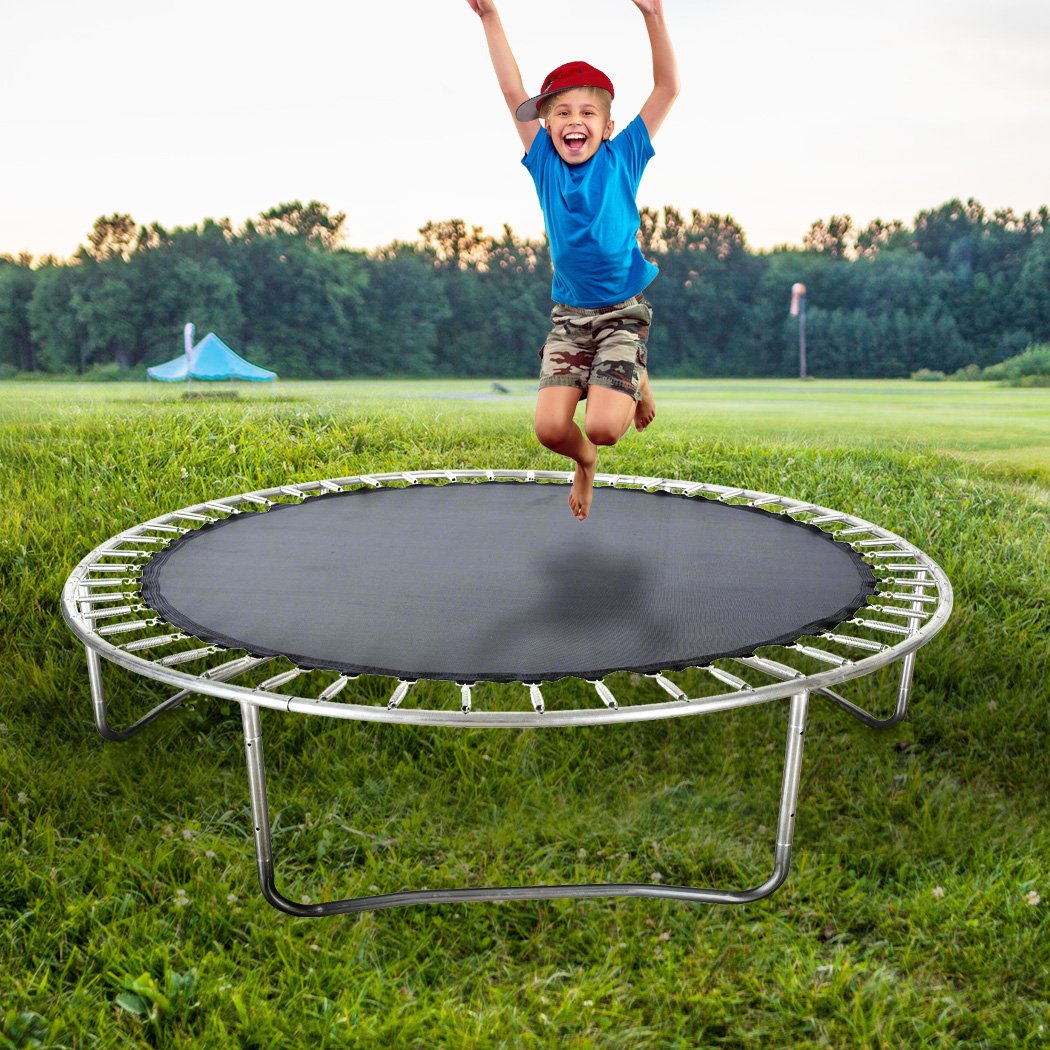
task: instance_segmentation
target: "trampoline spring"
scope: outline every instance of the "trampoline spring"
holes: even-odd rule
[[[171,515],[172,518],[180,518],[186,520],[195,521],[204,524],[210,524],[216,520],[213,516],[187,511],[178,511]]]
[[[870,620],[858,617],[848,622],[876,630],[906,636],[912,633],[910,629],[900,625],[888,623],[881,621]]]
[[[750,501],[750,505],[754,507],[760,507],[783,502],[783,497],[776,495],[764,495],[756,498]]]
[[[127,557],[147,559],[151,558],[155,552],[136,549],[105,549],[98,552],[99,557]],[[122,541],[123,542],[130,542],[130,540]],[[129,565],[128,568],[135,568]]]
[[[801,671],[779,662],[760,657],[740,657],[738,662],[762,671],[780,680],[787,680],[806,677]]]
[[[300,676],[303,672],[303,669],[296,667],[265,680],[256,687],[256,691],[268,691],[276,689]]]
[[[319,486],[328,492],[339,492],[344,491],[342,487],[328,480],[323,480],[319,482]]]
[[[471,686],[466,684],[460,684],[461,701],[460,706],[462,713],[467,714],[471,712],[472,706],[472,693]]]
[[[896,547],[894,549],[888,550],[878,550],[866,551],[867,557],[878,558],[898,557],[904,553],[903,551]],[[897,541],[891,541],[895,543]]]
[[[95,592],[77,598],[78,603],[82,606],[89,606],[88,610],[81,610],[87,615],[93,605],[104,602],[121,601],[129,602],[139,596],[134,592],[116,591],[109,592]],[[119,581],[105,581],[109,583],[114,583]]]
[[[270,661],[272,657],[261,657],[243,656],[202,672],[201,677],[211,680],[226,681],[260,665]]]
[[[880,546],[895,545],[897,541],[889,538],[875,538],[873,539],[855,541],[853,546],[863,548],[872,548]],[[895,551],[890,553],[897,553]]]
[[[85,619],[95,621],[105,619],[110,619],[130,614],[144,611],[148,608],[142,604],[130,605],[131,604],[122,606],[103,609],[82,611],[81,614]],[[98,600],[97,596],[88,600],[93,601]]]
[[[149,529],[166,533],[171,533],[181,535],[186,533],[190,530],[177,526],[160,523],[153,523],[148,526]]]
[[[321,692],[317,698],[318,702],[325,702],[332,699],[342,691],[351,679],[348,675],[341,675]]]
[[[825,633],[820,636],[825,639],[836,643],[870,652],[883,652],[887,647],[885,644],[880,642],[832,633]]]
[[[817,525],[827,524],[844,520],[845,515],[837,513],[829,513],[831,514],[822,515],[809,519],[806,524]]]
[[[873,604],[865,607],[869,610],[900,616],[910,619],[928,619],[930,614],[923,611],[907,609],[901,609],[896,607]]]
[[[370,475],[360,475],[357,480],[374,488],[379,488],[383,487],[382,483],[374,477]]]
[[[717,498],[719,502],[725,502],[730,499],[738,497],[744,494],[744,490],[739,488],[730,489],[719,494]]]
[[[256,495],[252,493],[245,493],[240,497],[243,501],[269,508],[273,506],[273,502],[267,498]]]
[[[646,675],[652,678],[661,688],[676,700],[689,703],[690,699],[684,691],[673,682],[661,674]]]
[[[102,636],[106,636],[123,633],[129,633],[133,631],[156,626],[162,623],[161,619],[153,618],[154,619],[132,621],[126,623],[114,624],[98,628],[96,633]]]
[[[935,581],[930,579],[925,579],[902,577],[888,577],[885,582],[896,586],[906,586],[920,588],[928,588],[936,585]],[[907,599],[912,600],[918,595],[909,595]]]
[[[158,544],[163,545],[170,542],[169,538],[163,537],[150,536],[143,534],[139,534],[134,537],[135,542],[140,543]]]
[[[591,682],[606,707],[612,710],[618,710],[618,704],[611,690],[601,680],[592,680]]]
[[[234,515],[242,513],[235,507],[231,506],[219,501],[206,501],[202,506],[229,514]]]
[[[738,690],[743,691],[752,691],[753,687],[749,683],[730,673],[712,665],[708,665],[702,668],[717,680]]]
[[[184,633],[178,632],[133,641],[120,647],[125,651],[130,653],[152,648],[159,648],[190,637]]]
[[[101,564],[97,563],[89,567],[89,571],[94,572],[140,572],[140,566],[131,564],[120,564],[116,563],[108,564]],[[96,582],[109,584],[122,581],[115,581],[111,579]],[[92,581],[85,581],[85,585],[90,585]]]
[[[924,594],[907,594],[892,592],[883,595],[883,597],[905,601],[932,604],[937,604],[938,598]]]
[[[904,563],[896,563],[881,566],[880,568],[885,571],[897,572],[904,571],[925,571],[923,566],[919,563],[910,564]],[[923,581],[932,585],[934,581]],[[902,550],[899,554],[906,554]],[[913,581],[900,581],[910,583]]]
[[[844,536],[867,534],[874,534],[876,530],[875,527],[869,524],[849,527],[838,531],[835,535]]]
[[[307,498],[306,493],[295,487],[287,485],[280,486],[279,491],[284,494],[300,500],[304,500]]]
[[[541,689],[537,684],[526,684],[530,694],[530,701],[535,711],[542,714],[545,710],[545,705]]]
[[[401,680],[387,704],[387,710],[393,710],[400,706],[413,682],[411,681]]]
[[[795,643],[791,648],[814,659],[839,667],[853,662],[852,660],[833,654],[817,648],[803,645]]]
[[[201,648],[173,654],[162,658],[156,661],[157,664],[164,666],[173,666],[205,658],[217,652],[223,651],[217,646],[208,646]]]

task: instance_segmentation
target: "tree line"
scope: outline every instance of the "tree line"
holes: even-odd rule
[[[0,375],[31,373],[141,375],[143,368],[179,355],[182,325],[193,320],[199,332],[214,331],[238,352],[286,378],[364,376],[533,376],[550,305],[551,262],[547,241],[522,239],[507,225],[497,237],[457,219],[427,223],[413,243],[396,242],[368,253],[344,248],[346,216],[314,201],[283,203],[236,229],[227,218],[171,230],[118,214],[98,218],[82,247],[69,260],[0,257]],[[815,221],[801,244],[756,253],[731,216],[643,207],[639,237],[643,252],[662,269],[648,293],[656,315],[650,349],[654,374],[664,376],[773,376],[797,374],[798,321],[788,315],[791,286],[802,281],[808,290],[807,335],[809,373],[823,377],[895,377],[924,369],[951,372],[973,365],[982,368],[1050,339],[1050,213],[1046,207],[1018,216],[1010,208],[989,213],[973,199],[951,201],[919,213],[911,225],[877,220],[860,229],[846,215]]]

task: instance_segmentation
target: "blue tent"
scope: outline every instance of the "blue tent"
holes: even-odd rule
[[[190,380],[223,380],[274,381],[278,377],[275,372],[258,367],[237,354],[213,333],[208,333],[195,347],[173,360],[146,370],[150,378],[166,382],[178,382]]]

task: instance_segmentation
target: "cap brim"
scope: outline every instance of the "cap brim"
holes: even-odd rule
[[[521,122],[528,122],[541,119],[539,108],[543,101],[550,97],[553,92],[549,92],[535,96],[522,103],[515,111],[516,119]]]
[[[592,87],[596,86],[586,81],[581,83],[565,85],[538,95],[521,104],[515,112],[516,120],[523,122],[541,119],[540,107],[548,98],[579,88]]]

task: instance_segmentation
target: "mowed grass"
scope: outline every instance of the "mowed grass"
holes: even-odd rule
[[[322,920],[296,920],[272,910],[257,893],[239,717],[233,705],[199,699],[124,744],[105,744],[93,730],[83,654],[59,616],[59,592],[74,563],[109,535],[167,509],[282,482],[373,471],[480,466],[564,469],[531,438],[532,385],[449,380],[432,383],[280,384],[230,402],[189,402],[167,387],[0,383],[0,550],[3,682],[0,709],[0,1047],[374,1046],[379,1047],[1038,1047],[1050,1045],[1050,808],[1048,804],[1050,392],[971,384],[731,382],[660,382],[657,424],[601,455],[601,469],[761,488],[855,512],[918,543],[944,567],[957,591],[953,620],[918,656],[912,712],[900,727],[875,733],[815,697],[807,735],[792,875],[769,900],[739,908],[637,900],[425,907]],[[778,705],[661,724],[508,733],[344,724],[263,713],[279,879],[289,895],[314,899],[410,887],[633,879],[740,886],[761,882],[770,867],[787,707]],[[149,682],[106,668],[118,723],[166,695]],[[846,687],[865,706],[892,707],[893,673]]]

